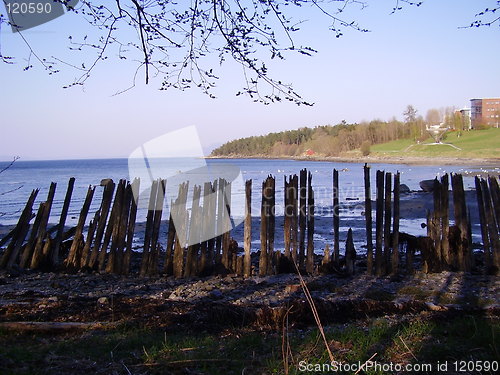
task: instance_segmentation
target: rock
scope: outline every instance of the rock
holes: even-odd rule
[[[423,180],[419,182],[419,184],[421,188],[424,192],[433,192],[434,186],[434,180]]]
[[[58,302],[58,297],[56,296],[52,296],[54,297],[50,297],[49,296],[48,301],[53,303]]]
[[[301,291],[302,290],[302,286],[299,284],[290,284],[285,287],[285,293],[290,293],[290,294]]]
[[[411,193],[411,191],[409,187],[405,184],[400,184],[400,194],[407,194]]]
[[[223,298],[223,293],[219,290],[215,290],[211,291],[209,295],[210,295],[211,298],[215,299],[219,299]]]
[[[98,304],[105,305],[109,303],[109,301],[107,297],[100,297],[97,301]]]

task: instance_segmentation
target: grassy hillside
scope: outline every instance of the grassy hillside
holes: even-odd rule
[[[492,128],[487,130],[480,130],[460,133],[456,132],[452,132],[448,133],[442,143],[447,143],[459,148],[460,150],[445,144],[439,145],[427,145],[433,142],[430,138],[419,145],[409,139],[402,139],[372,146],[371,151],[373,156],[392,156],[396,157],[403,156],[430,157],[437,156],[441,157],[480,158],[500,158],[500,128]]]

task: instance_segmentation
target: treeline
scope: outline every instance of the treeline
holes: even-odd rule
[[[423,135],[422,125],[413,121],[404,123],[396,120],[386,121],[375,120],[368,123],[348,124],[344,121],[334,126],[328,125],[311,128],[305,127],[294,130],[272,133],[262,136],[256,136],[238,139],[226,143],[211,152],[211,156],[256,156],[260,155],[273,156],[300,156],[308,153],[312,153],[327,156],[337,156],[343,153],[361,148],[366,150],[367,146],[409,137],[416,138]]]

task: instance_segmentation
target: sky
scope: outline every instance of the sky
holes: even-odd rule
[[[140,71],[135,87],[118,96],[113,94],[130,86],[136,67],[112,57],[96,68],[84,87],[62,88],[78,74],[67,66],[57,75],[48,75],[41,66],[32,60],[33,68],[23,72],[29,52],[20,36],[4,26],[0,32],[1,53],[16,57],[16,64],[8,65],[0,62],[0,118],[1,136],[0,161],[20,156],[22,160],[37,160],[128,157],[131,152],[150,140],[183,127],[196,126],[206,155],[216,146],[232,139],[307,126],[334,125],[344,120],[350,123],[380,119],[403,119],[402,112],[411,103],[423,117],[430,108],[470,106],[470,98],[500,97],[500,25],[481,28],[460,28],[474,20],[474,14],[495,5],[496,0],[426,0],[420,8],[405,6],[402,11],[391,14],[395,0],[367,0],[368,6],[362,10],[354,6],[346,15],[371,31],[366,34],[347,29],[340,39],[328,30],[328,22],[316,12],[301,8],[292,16],[305,20],[297,37],[298,44],[309,45],[319,51],[315,56],[287,55],[287,60],[268,64],[271,76],[293,84],[294,89],[306,100],[315,104],[311,107],[285,102],[268,105],[253,102],[246,96],[234,96],[243,84],[242,70],[237,64],[229,62],[217,68],[220,79],[214,92],[218,99],[212,99],[195,89],[184,91],[159,91],[160,80],[155,79],[147,86]],[[42,57],[59,56],[78,59],[74,52],[68,52],[68,35],[92,35],[92,29],[74,14],[68,14],[23,33],[36,53]],[[0,4],[0,13],[6,13]]]

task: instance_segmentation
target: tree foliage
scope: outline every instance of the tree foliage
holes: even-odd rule
[[[260,136],[247,137],[228,142],[212,151],[211,156],[302,156],[306,150],[311,150],[320,155],[329,156],[337,156],[345,152],[363,148],[362,152],[369,153],[370,145],[383,143],[411,136],[411,127],[407,124],[396,120],[386,121],[375,120],[370,122],[355,124],[348,124],[344,121],[334,126],[319,126],[312,128],[303,128]]]

